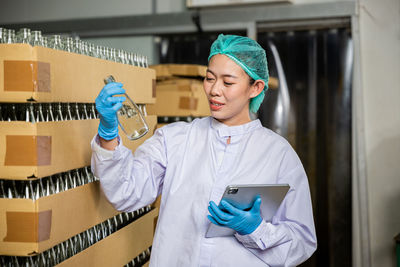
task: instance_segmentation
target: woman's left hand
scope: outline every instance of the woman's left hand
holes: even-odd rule
[[[223,210],[212,201],[210,201],[208,208],[211,215],[212,216],[208,215],[208,219],[213,223],[217,225],[222,226],[228,227],[234,230],[241,235],[246,235],[251,233],[262,223],[262,218],[260,213],[261,197],[257,196],[250,210],[246,211],[235,207],[229,203],[225,200],[221,200],[220,204],[224,210]]]

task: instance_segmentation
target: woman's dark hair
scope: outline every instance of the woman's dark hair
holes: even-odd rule
[[[249,80],[250,85],[252,85],[256,82],[255,81],[252,77],[249,76],[250,79]]]

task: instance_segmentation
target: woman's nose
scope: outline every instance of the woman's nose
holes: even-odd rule
[[[214,83],[211,89],[210,94],[213,96],[221,96],[222,91],[220,87],[220,85],[217,81],[216,83]]]

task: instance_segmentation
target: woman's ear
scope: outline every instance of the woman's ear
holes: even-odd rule
[[[257,80],[251,85],[250,98],[253,98],[257,96],[261,93],[265,86],[265,82],[262,80]]]

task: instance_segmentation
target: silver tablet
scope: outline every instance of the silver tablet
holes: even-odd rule
[[[227,186],[221,200],[224,199],[235,206],[242,209],[247,209],[251,207],[256,196],[259,195],[262,200],[260,209],[262,218],[267,222],[271,221],[276,212],[287,193],[290,187],[288,184],[262,184],[258,185],[231,185]],[[216,225],[211,222],[206,234],[206,237],[214,237],[231,236],[236,232],[233,229]]]

